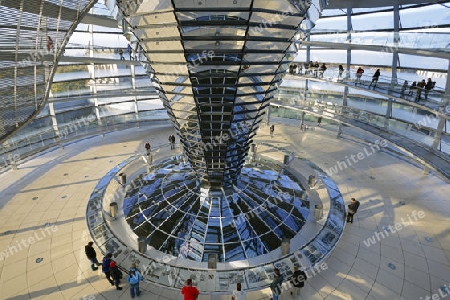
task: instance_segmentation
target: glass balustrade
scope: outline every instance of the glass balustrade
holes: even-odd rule
[[[369,45],[386,47],[397,48],[419,49],[426,50],[450,52],[450,48],[448,48],[448,42],[450,39],[450,33],[440,33],[442,32],[432,33],[402,32],[395,34],[391,31],[387,32],[351,32],[351,42],[348,41],[348,34],[336,32],[323,34],[317,34],[311,35],[310,42],[319,42],[340,43],[360,45]]]
[[[413,81],[410,77],[407,79],[398,77],[394,78],[388,76],[380,75],[377,81],[373,83],[373,77],[374,71],[370,70],[364,72],[361,76],[357,76],[356,70],[340,72],[337,67],[328,67],[324,73],[318,68],[311,68],[301,63],[296,63],[291,75],[307,78],[317,78],[323,81],[338,83],[352,87],[358,87],[361,89],[365,89],[369,92],[374,91],[381,94],[385,94],[387,97],[391,96],[413,102],[418,102],[435,108],[434,104],[445,104],[447,100],[445,93],[445,89],[436,84],[432,89],[427,91],[425,88],[420,88],[416,87],[411,89],[411,85]],[[418,83],[423,79],[414,74],[415,81]],[[327,87],[327,89],[336,89],[336,87]],[[404,87],[405,81],[408,82]],[[439,83],[444,82],[441,79]]]
[[[432,147],[439,121],[436,111],[429,109],[422,109],[407,102],[391,102],[391,110],[388,105],[389,100],[384,97],[375,98],[378,95],[360,95],[356,89],[350,90],[347,99],[347,106],[343,106],[343,93],[334,91],[328,92],[324,89],[318,90],[311,89],[309,85],[305,93],[305,82],[300,82],[297,88],[291,86],[287,87],[281,86],[271,106],[271,116],[300,120],[302,112],[306,113],[304,117],[306,121],[315,124],[319,115],[331,120],[335,119],[350,123],[355,120],[379,129],[388,130],[397,135],[406,137],[426,147]],[[450,128],[448,119],[443,129],[441,141],[438,146],[439,151],[449,154]]]

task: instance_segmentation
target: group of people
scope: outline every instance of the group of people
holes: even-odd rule
[[[311,60],[309,66],[310,72],[312,72],[315,77],[323,78],[323,75],[326,70],[327,70],[327,66],[323,62],[321,66],[317,61],[314,64]]]
[[[134,50],[132,48],[130,44],[128,44],[127,49],[127,50],[129,54],[129,58],[130,60],[134,60],[136,58],[133,55]],[[124,54],[123,49],[119,49],[118,52],[120,56],[120,60],[125,60],[124,56],[122,55]]]
[[[415,102],[416,102],[422,99],[421,96],[423,91],[424,91],[425,99],[427,101],[429,92],[433,89],[436,83],[431,80],[431,78],[428,78],[426,82],[424,78],[423,80],[418,82],[414,81],[409,87],[409,91],[408,95],[414,97],[414,91],[416,91]],[[405,94],[406,90],[408,86],[408,81],[405,80],[402,86],[401,92],[400,96],[403,97]]]
[[[91,240],[85,247],[85,253],[91,264],[91,269],[94,271],[98,270],[98,266],[102,265],[102,271],[111,285],[116,287],[117,290],[123,290],[120,286],[120,282],[123,276],[115,261],[112,258],[112,254],[108,253],[103,259],[101,264],[96,257],[96,252],[93,247],[93,243]],[[299,269],[299,265],[295,264],[293,274],[289,277],[290,285],[290,294],[295,298],[300,296],[301,290],[304,286],[307,276],[305,272]],[[141,292],[138,284],[143,281],[143,277],[137,268],[135,263],[132,263],[127,277],[126,278],[130,285],[130,293],[131,297],[140,296]],[[282,284],[284,279],[279,269],[274,268],[274,277],[270,285],[272,296],[271,300],[278,300],[282,290]],[[184,300],[193,300],[197,299],[200,293],[197,287],[193,286],[192,279],[188,278],[180,293],[183,294]],[[348,206],[347,214],[346,223],[353,223],[353,218],[361,203],[354,198],[351,198],[351,202]],[[232,300],[246,300],[246,294],[242,289],[241,283],[237,283],[236,288],[232,294]]]
[[[172,134],[170,135],[169,135],[168,139],[170,146],[171,150],[174,150],[175,148],[176,143],[176,139],[174,135]],[[147,141],[144,146],[144,147],[146,150],[147,155],[149,155],[151,152],[151,146],[149,142]]]
[[[116,290],[122,290],[122,287],[120,287],[120,283],[123,276],[122,271],[118,267],[116,262],[112,258],[112,254],[108,253],[103,259],[100,264],[96,256],[96,252],[93,247],[93,243],[91,240],[85,247],[85,253],[87,257],[91,263],[91,269],[94,271],[98,270],[98,266],[102,265],[102,271],[111,285],[116,287]],[[139,297],[141,293],[139,287],[139,282],[143,281],[143,277],[137,269],[135,263],[132,263],[129,272],[128,276],[126,278],[130,285],[130,294],[132,299],[136,296]]]
[[[123,276],[122,271],[118,268],[117,264],[112,258],[112,253],[107,253],[100,264],[97,259],[95,250],[93,247],[93,243],[91,240],[85,247],[85,253],[91,264],[91,269],[94,271],[98,270],[98,266],[102,265],[102,272],[111,285],[116,287],[116,290],[120,290],[124,289],[120,285]],[[130,294],[131,298],[139,297],[141,294],[139,284],[144,278],[137,268],[136,264],[132,263],[126,279],[130,286]],[[300,291],[304,284],[307,278],[307,276],[305,272],[299,269],[298,265],[294,265],[294,270],[293,274],[290,278],[291,288],[290,294],[295,297],[300,295]],[[192,279],[188,278],[180,293],[183,294],[184,300],[193,300],[197,299],[200,293],[197,287],[193,286]],[[281,286],[283,281],[283,277],[280,273],[279,269],[274,269],[274,278],[270,286],[273,296],[272,300],[278,300],[278,297],[281,293]],[[241,283],[237,283],[236,288],[232,293],[232,300],[246,300],[246,293],[242,289]]]
[[[380,69],[377,69],[373,75],[372,74],[372,78],[369,88],[373,86],[373,88],[374,90],[378,82],[379,78],[381,74]],[[364,72],[365,72],[363,68],[362,67],[358,67],[358,68],[355,75],[355,87],[358,83],[361,84],[361,78]]]
[[[321,63],[323,64],[321,66],[317,61],[314,63],[311,61],[310,63],[305,65],[305,74],[308,73],[308,72],[312,74],[316,77],[323,78],[323,77],[324,72],[328,69],[325,63]],[[289,73],[291,74],[295,74],[298,69],[298,74],[302,74],[302,64],[293,64],[289,66]]]
[[[406,90],[409,85],[409,91],[408,95],[414,97],[414,92],[416,92],[415,99],[415,103],[422,99],[421,97],[423,91],[425,100],[427,100],[429,92],[435,87],[436,82],[433,82],[429,77],[426,82],[424,78],[420,82],[414,81],[410,86],[407,80],[405,80],[402,86],[401,90],[400,97],[405,97]],[[369,88],[373,86],[374,90],[380,76],[380,69],[377,69],[373,75],[372,80],[369,86]],[[365,70],[361,67],[359,67],[356,72],[356,77],[355,84],[360,83],[361,85],[361,78]],[[341,75],[341,64],[339,67],[339,72]],[[343,68],[342,71],[343,73]]]
[[[301,288],[303,288],[307,277],[306,273],[304,271],[300,270],[298,265],[294,265],[294,271],[292,275],[289,279],[291,284],[290,286],[291,288],[290,295],[294,297],[300,296]],[[278,300],[280,295],[282,291],[282,284],[284,279],[279,270],[280,269],[274,268],[274,277],[270,285],[270,288],[272,292],[272,296],[271,300]],[[182,288],[181,292],[184,296],[184,300],[195,300],[200,293],[196,287],[192,285],[192,280],[188,279],[185,286]],[[242,286],[241,282],[236,284],[236,289],[233,290],[231,300],[246,300],[246,292],[242,290]]]

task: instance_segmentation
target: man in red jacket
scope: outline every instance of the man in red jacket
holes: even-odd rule
[[[187,279],[186,284],[182,289],[181,292],[184,296],[184,300],[194,300],[198,298],[199,292],[197,288],[193,286],[192,285],[192,279]]]

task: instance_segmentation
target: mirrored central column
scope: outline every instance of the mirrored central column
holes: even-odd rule
[[[144,0],[137,3],[133,1],[121,1],[119,5],[146,55],[154,73],[153,82],[159,91],[173,123],[178,133],[191,166],[201,184],[207,187],[227,188],[234,185],[242,169],[247,152],[264,113],[295,52],[290,50],[291,40],[297,32],[305,14],[309,6],[309,2],[286,0],[272,1],[252,0],[196,1],[192,2],[183,0],[165,1]]]

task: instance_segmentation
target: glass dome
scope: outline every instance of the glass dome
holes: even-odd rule
[[[280,246],[284,238],[292,239],[302,229],[309,212],[309,203],[303,189],[293,176],[286,173],[280,174],[281,168],[275,164],[245,165],[236,185],[227,190],[221,189],[213,190],[203,189],[188,163],[170,160],[157,165],[151,173],[143,175],[132,184],[135,188],[129,190],[124,200],[123,209],[128,223],[137,236],[145,238],[148,244],[157,250],[174,256],[202,262],[207,262],[209,254],[218,254],[218,262],[228,262],[247,259],[271,252]]]

